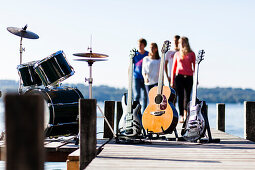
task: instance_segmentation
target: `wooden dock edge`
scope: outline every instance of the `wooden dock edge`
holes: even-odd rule
[[[79,169],[79,168],[80,161],[79,163],[80,156],[80,149],[78,149],[68,155],[67,158],[66,162],[67,166],[67,170],[75,170]],[[96,156],[100,154],[100,153],[103,149],[103,147],[111,141],[113,140],[111,139],[103,139],[100,141],[103,141],[101,145],[96,148]],[[101,139],[97,140],[99,141]]]
[[[67,158],[66,162],[67,166],[67,170],[77,170],[79,169],[80,161],[79,163],[80,153],[80,149],[78,149],[68,155]],[[102,150],[97,148],[96,151],[96,152],[100,152]]]

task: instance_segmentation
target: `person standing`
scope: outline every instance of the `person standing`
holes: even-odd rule
[[[151,43],[149,55],[145,57],[144,57],[142,65],[142,74],[144,78],[145,86],[148,95],[151,88],[158,85],[159,72],[160,64],[160,57],[158,51],[158,47],[156,43]]]
[[[174,50],[167,51],[165,58],[165,72],[169,83],[169,87],[171,83],[171,74],[173,62],[174,55],[178,50],[179,52],[178,42],[180,38],[180,36],[179,35],[175,35],[173,40],[174,44]]]
[[[195,53],[191,50],[188,38],[186,37],[181,37],[179,40],[179,45],[180,51],[176,52],[174,56],[172,72],[171,77],[171,87],[175,87],[177,91],[179,109],[180,117],[180,123],[183,123],[186,118],[187,114],[187,105],[190,100],[193,82],[193,75],[195,68],[195,59],[196,61]]]
[[[138,51],[134,58],[133,57],[134,67],[133,80],[133,85],[134,101],[140,101],[140,98],[142,98],[142,112],[144,111],[147,106],[147,93],[145,87],[144,81],[142,73],[142,66],[143,58],[146,56],[148,56],[148,51],[144,50],[147,45],[147,41],[143,38],[142,38],[138,40]]]

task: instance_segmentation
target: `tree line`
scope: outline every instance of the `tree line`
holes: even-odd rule
[[[255,101],[255,90],[251,89],[231,88],[225,88],[218,87],[214,88],[198,88],[198,90],[197,95],[200,100],[204,100],[208,103],[242,103],[245,101]],[[102,102],[108,100],[121,101],[121,99],[124,93],[127,93],[127,89],[123,88],[117,88],[104,85],[99,85],[101,86],[93,86],[93,98],[97,99],[97,101],[101,101]],[[0,80],[0,89],[3,93],[13,91],[11,92],[16,92],[18,88],[18,82],[13,80]],[[67,86],[72,87],[79,89],[84,96],[84,98],[88,98],[89,96],[89,88],[87,85],[83,84],[63,84],[63,86]]]

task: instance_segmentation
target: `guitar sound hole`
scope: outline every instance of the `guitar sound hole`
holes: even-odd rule
[[[155,102],[156,104],[160,104],[162,102],[163,98],[159,93],[155,98]]]

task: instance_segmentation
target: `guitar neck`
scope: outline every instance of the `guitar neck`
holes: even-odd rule
[[[128,92],[127,107],[127,112],[130,113],[132,112],[132,84],[133,80],[132,82],[133,76],[133,58],[130,58],[130,63],[128,71],[129,72],[129,76],[128,83],[129,81],[128,86]]]
[[[198,77],[199,64],[196,64],[195,70],[195,74],[193,75],[195,75],[193,85],[192,100],[191,102],[193,107],[194,106],[196,105],[197,94],[197,91]]]
[[[159,75],[158,84],[158,94],[162,94],[162,91],[164,79],[164,67],[165,57],[165,53],[162,53],[162,55],[160,65]]]

